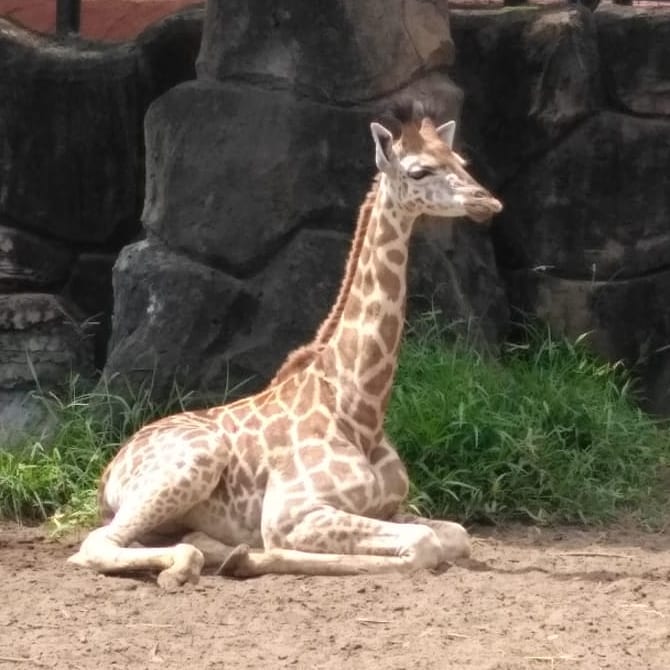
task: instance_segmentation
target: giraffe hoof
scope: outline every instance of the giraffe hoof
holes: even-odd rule
[[[85,555],[80,551],[67,558],[67,563],[81,567],[89,567],[88,561]]]
[[[248,576],[245,570],[247,563],[247,559],[251,548],[245,544],[241,544],[234,548],[226,559],[218,569],[217,574],[232,577],[243,577]]]
[[[159,573],[157,580],[158,586],[167,591],[174,591],[181,587],[187,583],[197,584],[204,564],[204,557],[201,551],[191,545],[185,544],[180,544],[174,547],[173,565]]]
[[[440,541],[443,548],[443,559],[449,562],[460,559],[468,559],[471,554],[471,546],[469,534],[463,526],[457,523],[439,520],[433,520],[429,525],[436,533]]]

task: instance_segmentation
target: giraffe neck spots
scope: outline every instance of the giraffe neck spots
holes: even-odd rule
[[[409,240],[414,217],[398,205],[383,178],[371,213],[366,233],[341,317],[327,348],[332,351],[335,362],[334,370],[338,392],[338,410],[372,435],[380,430],[390,394],[405,313],[406,293],[406,275]]]

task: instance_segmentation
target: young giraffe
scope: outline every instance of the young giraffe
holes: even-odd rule
[[[405,315],[408,245],[414,222],[421,213],[452,218],[465,215],[482,222],[501,210],[503,206],[465,171],[463,160],[452,150],[455,122],[436,127],[430,118],[404,121],[397,140],[379,123],[371,123],[379,175],[360,212],[347,270],[336,303],[311,344],[290,356],[266,391],[228,405],[173,415],[143,427],[127,442],[104,471],[98,495],[105,525],[91,532],[70,562],[105,572],[158,570],[158,584],[167,589],[198,580],[203,564],[220,566],[221,573],[239,577],[276,573],[339,575],[435,567],[444,562],[470,553],[466,529],[455,523],[397,516],[396,512],[409,491],[405,468],[383,433],[383,421],[389,398]],[[128,546],[137,541],[146,546]]]

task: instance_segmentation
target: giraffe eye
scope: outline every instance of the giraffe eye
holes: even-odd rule
[[[413,179],[419,180],[424,178],[434,173],[431,169],[430,169],[417,165],[412,167],[408,171],[408,175]]]

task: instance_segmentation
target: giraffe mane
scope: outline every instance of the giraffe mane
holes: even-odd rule
[[[367,232],[371,214],[378,192],[380,175],[376,174],[371,187],[360,206],[354,235],[347,260],[345,272],[336,300],[327,316],[318,329],[314,338],[308,343],[296,349],[289,354],[270,382],[269,387],[278,384],[291,375],[307,367],[322,350],[333,334],[342,315],[352,284],[365,237]]]

